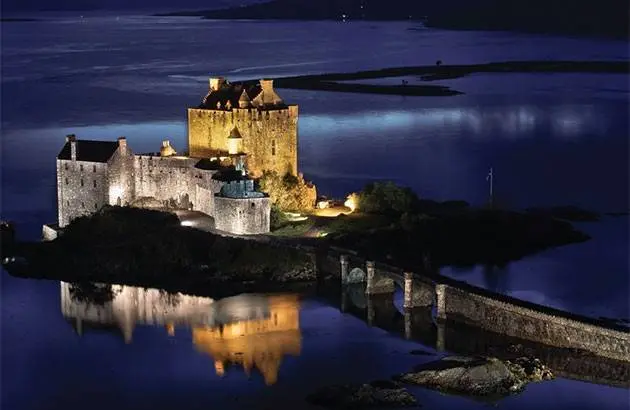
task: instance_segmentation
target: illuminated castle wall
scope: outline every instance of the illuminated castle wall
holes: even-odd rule
[[[220,77],[210,79],[208,93],[198,107],[188,109],[188,137],[190,156],[203,157],[241,153],[245,154],[247,169],[257,178],[265,170],[277,171],[281,176],[287,173],[297,176],[298,112],[298,105],[287,105],[276,92],[271,79],[260,80],[259,84],[252,85],[231,83]]]
[[[258,234],[270,232],[270,201],[267,195],[256,191],[253,184],[241,184],[248,189],[237,195],[225,195],[221,187],[246,180],[251,181],[239,171],[228,167],[228,163],[241,161],[242,156],[224,157],[224,162],[178,155],[168,141],[164,141],[159,154],[135,155],[128,146],[126,138],[122,137],[115,141],[78,140],[74,135],[69,135],[57,158],[58,225],[62,228],[78,217],[94,213],[105,205],[134,206],[144,206],[148,203],[155,208],[192,210],[202,212],[214,218],[215,225],[218,229],[237,234]]]

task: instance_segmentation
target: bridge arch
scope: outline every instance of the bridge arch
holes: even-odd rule
[[[393,294],[397,285],[403,290],[404,296],[404,308],[429,307],[436,305],[436,294],[435,283],[430,279],[426,277],[422,277],[409,272],[403,272],[398,269],[392,267],[384,264],[377,264],[373,261],[367,261],[355,255],[342,254],[340,257],[341,277],[341,282],[343,286],[359,283],[366,283],[365,293],[369,295],[384,294]]]
[[[348,284],[353,284],[362,283],[366,282],[366,273],[360,268],[356,267],[352,269],[351,269],[348,274],[346,278],[345,284],[350,285]]]

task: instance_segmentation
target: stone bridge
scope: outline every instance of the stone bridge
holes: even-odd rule
[[[436,314],[422,315],[429,329],[431,323],[450,322],[465,324],[510,337],[564,349],[571,349],[617,361],[630,363],[630,331],[627,327],[615,325],[502,295],[434,273],[425,257],[424,275],[402,270],[389,265],[368,260],[351,251],[333,248],[325,255],[317,255],[315,263],[319,276],[338,277],[344,290],[341,295],[355,304],[359,301],[367,311],[367,319],[370,323],[376,314],[369,308],[374,296],[379,296],[381,306],[388,305],[381,300],[391,298],[397,286],[403,291],[403,309],[408,310],[426,309]],[[388,317],[396,316],[388,313]]]

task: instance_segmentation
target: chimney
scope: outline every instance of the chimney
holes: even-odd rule
[[[127,142],[126,137],[119,137],[118,140],[118,145],[121,152],[121,154],[125,155],[127,152]]]
[[[74,134],[70,134],[66,136],[66,142],[70,142],[71,160],[76,161],[77,157],[77,146],[76,137]]]
[[[260,82],[261,87],[263,92],[264,92],[268,93],[273,92],[273,79],[261,79]]]
[[[225,81],[224,77],[211,77],[209,80],[209,85],[210,91],[217,91],[222,87],[225,82]]]
[[[160,156],[164,157],[176,155],[176,152],[174,148],[170,145],[170,141],[168,140],[163,140],[162,142],[162,146],[160,149]]]

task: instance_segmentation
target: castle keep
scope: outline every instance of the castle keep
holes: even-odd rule
[[[266,79],[255,85],[233,84],[220,77],[209,79],[209,90],[199,107],[188,109],[188,138],[190,155],[194,157],[209,157],[240,153],[245,154],[246,167],[253,176],[258,177],[265,170],[275,171],[282,175],[289,173],[297,176],[297,134],[298,106],[286,104],[273,88],[273,80]]]
[[[159,153],[134,155],[123,136],[116,141],[80,140],[70,134],[57,158],[58,226],[63,229],[75,218],[93,213],[106,205],[151,207],[165,209],[199,211],[214,218],[215,229],[238,234],[257,234],[270,232],[270,200],[267,194],[256,191],[251,177],[258,177],[266,170],[297,175],[297,105],[288,105],[274,92],[272,80],[261,80],[258,85],[232,84],[221,78],[211,78],[210,90],[200,107],[188,110],[188,139],[190,155],[179,155],[169,141],[163,141]],[[50,235],[45,226],[45,236]]]

